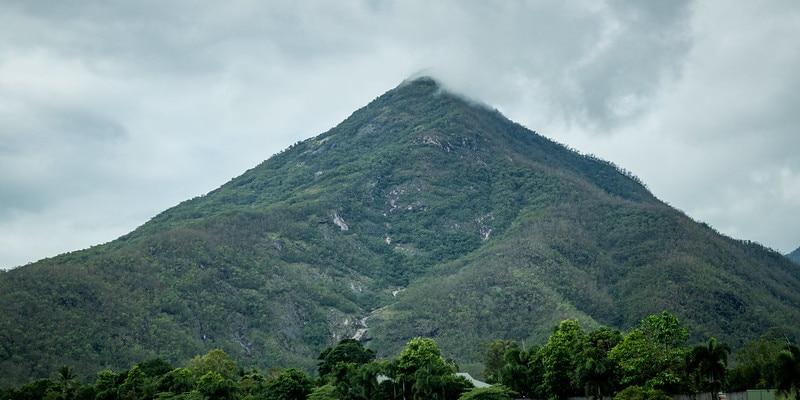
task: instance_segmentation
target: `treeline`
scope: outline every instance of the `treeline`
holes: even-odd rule
[[[554,329],[546,344],[524,349],[515,341],[498,340],[488,344],[485,362],[485,377],[488,382],[502,384],[524,397],[543,399],[565,399],[569,397],[612,397],[616,399],[671,398],[666,394],[689,394],[745,391],[749,389],[777,389],[789,398],[796,399],[800,388],[800,348],[778,330],[771,330],[758,340],[745,344],[737,353],[734,368],[729,368],[730,346],[711,337],[703,344],[691,346],[685,344],[688,333],[676,317],[668,312],[648,316],[625,336],[618,330],[602,326],[589,332],[585,331],[576,320],[565,320]]]
[[[497,340],[488,344],[485,359],[485,378],[492,386],[477,388],[465,376],[457,374],[459,368],[454,361],[445,359],[432,338],[412,339],[396,359],[377,360],[374,352],[353,339],[346,339],[319,354],[316,378],[294,368],[269,370],[264,373],[242,368],[223,351],[218,349],[194,358],[184,367],[176,368],[160,358],[145,361],[123,372],[100,371],[94,383],[80,383],[69,366],[59,368],[56,379],[38,379],[18,388],[0,389],[0,400],[56,399],[63,400],[171,399],[372,400],[428,399],[443,400],[503,400],[521,397],[552,400],[583,396],[595,398],[612,397],[619,400],[670,399],[667,394],[736,391],[748,389],[777,389],[788,399],[797,399],[800,386],[800,347],[773,329],[758,340],[748,343],[738,351],[736,368],[727,367],[731,347],[710,337],[705,344],[686,346],[687,331],[671,313],[647,316],[628,335],[604,326],[587,332],[576,320],[565,320],[556,327],[546,343],[525,349],[513,340]]]
[[[324,350],[319,356],[318,377],[314,378],[297,369],[275,369],[262,373],[244,370],[223,351],[218,349],[194,358],[184,367],[174,368],[169,362],[159,359],[145,361],[124,372],[100,371],[94,384],[83,384],[77,380],[71,367],[65,366],[57,370],[57,378],[35,380],[20,388],[0,389],[0,400],[127,400],[160,399],[263,399],[267,400],[380,399],[473,399],[475,395],[500,394],[508,398],[509,390],[500,387],[476,389],[467,378],[455,374],[458,367],[451,361],[445,360],[432,338],[417,338],[412,340],[395,360],[376,361],[375,353],[354,339],[344,339],[335,346]]]

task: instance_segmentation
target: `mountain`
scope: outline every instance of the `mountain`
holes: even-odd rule
[[[800,247],[799,247],[792,252],[788,254],[787,255],[788,258],[797,263],[800,263]]]
[[[609,162],[575,152],[513,122],[488,107],[446,91],[430,77],[407,81],[361,108],[332,130],[294,145],[211,192],[164,211],[134,231],[107,244],[54,257],[0,274],[0,385],[20,384],[37,377],[52,376],[61,365],[70,365],[87,381],[100,369],[120,370],[157,356],[177,364],[219,347],[246,368],[293,367],[313,371],[318,353],[345,337],[359,337],[381,357],[395,357],[408,340],[417,336],[433,337],[445,355],[478,377],[485,343],[495,339],[515,339],[529,345],[543,342],[562,319],[577,318],[586,329],[601,325],[627,329],[646,316],[668,310],[682,320],[697,343],[712,335],[736,347],[778,325],[797,335],[800,312],[800,268],[783,256],[757,244],[727,238],[656,199],[639,180]]]

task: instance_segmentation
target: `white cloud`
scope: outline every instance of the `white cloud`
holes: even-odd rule
[[[664,200],[727,233],[788,251],[800,244],[796,182],[800,166],[792,150],[800,147],[797,110],[800,103],[798,8],[790,1],[731,5],[727,2],[439,1],[346,1],[336,2],[181,1],[169,2],[64,2],[8,1],[0,9],[0,84],[0,249],[0,266],[7,267],[114,239],[177,202],[209,191],[292,143],[326,131],[358,108],[418,71],[431,72],[449,87],[498,108],[514,120],[583,151],[598,154],[638,174]]]
[[[800,245],[799,215],[800,200],[792,178],[800,172],[800,136],[796,133],[800,124],[800,80],[795,72],[800,64],[800,9],[789,2],[770,3],[768,9],[761,3],[743,3],[734,8],[725,2],[697,2],[693,7],[694,12],[691,21],[692,47],[685,60],[680,74],[666,84],[651,101],[652,105],[648,112],[615,131],[611,138],[600,139],[584,132],[573,133],[571,138],[579,148],[599,149],[598,154],[616,162],[640,176],[660,198],[681,209],[694,218],[707,222],[722,232],[737,238],[753,240],[786,253]]]

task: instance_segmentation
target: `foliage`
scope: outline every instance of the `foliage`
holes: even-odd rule
[[[427,368],[434,369],[443,369],[448,367],[445,361],[442,357],[441,352],[433,339],[427,338],[415,338],[410,341],[397,359],[398,377],[412,377],[418,370]]]
[[[484,379],[490,383],[497,383],[501,381],[501,372],[503,367],[506,363],[505,354],[512,350],[519,350],[519,346],[517,342],[512,340],[495,340],[488,344],[484,364],[485,368],[484,373]]]
[[[331,384],[326,384],[324,385],[315,387],[308,396],[306,400],[339,400],[335,386]]]
[[[788,341],[783,330],[772,329],[756,340],[745,343],[739,350],[736,355],[737,366],[729,372],[729,391],[741,391],[749,389],[768,389],[773,388],[775,361],[778,355],[785,347]]]
[[[289,368],[276,378],[268,383],[266,394],[263,399],[270,400],[304,400],[311,393],[313,386],[311,379],[302,372],[293,368]]]
[[[646,389],[639,386],[629,386],[617,394],[614,398],[614,400],[669,400],[672,398],[662,391],[655,389]]]
[[[208,399],[232,399],[236,397],[236,384],[230,379],[225,378],[219,373],[213,371],[209,371],[199,378],[197,382],[197,391]]]
[[[800,349],[797,345],[789,344],[776,356],[774,371],[774,381],[775,387],[779,390],[788,398],[792,398],[791,395],[796,400],[800,397]]]
[[[473,386],[465,377],[461,376],[455,375],[452,367],[444,365],[428,365],[421,368],[414,374],[412,389],[414,399],[426,399],[455,400],[459,398],[462,393]]]
[[[584,395],[598,398],[611,396],[628,387],[637,387],[640,392],[629,392],[628,395],[650,396],[666,391],[680,394],[692,388],[685,373],[684,355],[689,353],[689,348],[683,346],[683,341],[688,333],[675,316],[667,312],[646,316],[629,334],[624,335],[618,330],[602,326],[586,332],[576,320],[564,320],[555,328],[544,346],[523,350],[514,342],[494,341],[495,353],[498,347],[504,346],[508,348],[504,356],[504,365],[499,369],[501,382],[522,396],[534,398],[564,398]],[[697,351],[697,360],[703,359]],[[714,348],[721,349],[727,348],[721,345]]]
[[[357,340],[348,338],[341,340],[335,347],[326,349],[319,355],[318,372],[320,376],[325,376],[332,372],[335,366],[340,363],[349,363],[357,366],[369,363],[375,360],[375,353],[371,349],[367,349]]]
[[[147,360],[137,365],[144,374],[146,376],[151,378],[163,375],[173,370],[173,367],[171,363],[167,361],[160,358],[153,358],[155,359]]]
[[[159,391],[180,394],[187,393],[194,389],[197,380],[192,372],[186,368],[178,368],[164,374],[159,383]]]
[[[583,349],[579,357],[580,363],[576,371],[578,386],[583,388],[583,393],[587,396],[594,396],[599,398],[615,392],[618,384],[615,374],[616,363],[609,357],[609,352],[623,340],[623,336],[619,330],[602,326],[588,333]]]
[[[688,335],[687,329],[681,326],[680,321],[671,313],[665,311],[658,315],[651,315],[642,320],[638,328],[644,335],[651,339],[657,344],[664,347],[665,351],[682,346]]]
[[[686,330],[674,315],[665,311],[661,314],[648,316],[616,346],[609,353],[610,358],[617,364],[620,378],[620,383],[624,385],[640,386],[647,390],[656,389],[678,392],[682,391],[685,383],[683,377],[685,369],[685,349],[681,347],[687,335]]]
[[[512,400],[514,392],[502,385],[493,385],[485,388],[471,388],[459,397],[459,400]]]
[[[731,349],[726,343],[717,344],[716,338],[710,337],[706,345],[698,345],[692,348],[687,355],[688,356],[686,364],[689,371],[694,373],[694,377],[695,383],[700,391],[715,393],[719,392],[725,382],[725,377],[727,370],[727,359]]]
[[[456,371],[455,367],[444,360],[438,347],[433,339],[427,338],[415,338],[410,341],[397,359],[395,366],[394,380],[399,383],[400,390],[407,395],[416,398],[439,399],[456,399],[467,388],[473,386],[464,378],[453,375]]]
[[[587,383],[578,372],[572,374],[566,388],[554,389],[546,378],[552,372],[563,373],[562,367],[570,363],[580,366],[578,371],[587,370],[583,366],[597,360],[614,364],[608,354],[626,341],[630,335],[640,335],[639,329],[654,321],[647,316],[628,336],[607,327],[599,327],[586,333],[575,320],[567,320],[556,326],[547,344],[524,349],[511,342],[494,340],[495,347],[506,347],[505,364],[500,370],[500,379],[513,385],[498,384],[477,389],[464,377],[456,374],[453,363],[443,359],[436,342],[429,338],[413,338],[397,358],[361,363],[343,361],[335,363],[331,371],[317,380],[296,369],[290,368],[260,373],[256,370],[246,373],[242,370],[229,379],[210,369],[197,379],[188,366],[167,370],[167,364],[158,359],[148,360],[119,373],[107,370],[99,372],[94,384],[84,384],[72,377],[70,367],[59,367],[55,379],[34,380],[19,388],[0,388],[0,400],[53,399],[73,400],[102,399],[315,399],[370,400],[430,399],[438,400],[534,398],[569,396],[580,391]],[[769,384],[774,385],[789,399],[795,398],[798,387],[800,348],[795,344],[787,344],[769,362]],[[620,383],[615,375],[605,375],[604,379],[597,375],[590,381],[602,389],[594,387],[586,391],[591,398],[611,397],[622,400],[669,399],[667,390]],[[701,362],[710,354],[718,358],[726,356],[725,345],[710,339],[706,344],[683,348],[690,366],[695,367],[695,372],[702,370]],[[226,362],[211,365],[227,365],[233,361],[224,352],[213,350],[206,354],[195,357],[188,363],[197,365],[200,360],[222,360]],[[330,355],[352,345],[348,340],[321,352]],[[692,376],[684,375],[675,387],[691,387]],[[694,387],[693,394],[708,388]],[[559,351],[572,348],[572,353]],[[352,348],[363,353],[363,348]],[[661,327],[675,327],[668,324]]]
[[[575,394],[574,390],[577,380],[575,373],[581,364],[578,357],[584,347],[585,333],[577,320],[564,320],[556,328],[545,346],[540,349],[542,356],[541,360],[545,371],[542,380],[543,390],[549,399],[565,399]]]
[[[511,347],[504,355],[505,364],[500,371],[500,378],[501,384],[505,386],[524,397],[531,397],[535,391],[533,380],[541,374],[535,373],[542,369],[542,365],[535,356],[538,354],[538,348],[535,347],[528,350],[524,350],[518,347]],[[541,379],[536,379],[537,383]]]
[[[210,373],[218,374],[222,379],[234,379],[238,373],[238,369],[235,361],[230,358],[222,349],[214,349],[204,355],[194,357],[189,363],[187,369],[193,373],[195,377],[199,378]]]

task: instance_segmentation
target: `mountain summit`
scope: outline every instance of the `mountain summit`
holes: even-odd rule
[[[218,347],[246,366],[314,369],[317,354],[344,337],[357,337],[383,357],[393,356],[410,338],[434,337],[444,353],[470,372],[479,373],[484,344],[497,338],[542,343],[561,320],[577,317],[585,327],[605,325],[626,330],[644,317],[667,310],[679,317],[699,342],[712,335],[736,347],[777,325],[798,331],[792,322],[800,319],[800,270],[788,259],[757,244],[729,239],[658,200],[634,177],[609,162],[575,152],[509,120],[496,111],[443,90],[434,79],[420,78],[401,84],[360,109],[330,131],[294,145],[206,195],[182,203],[158,215],[138,229],[108,244],[47,259],[0,274],[0,354],[1,384],[23,383],[32,378],[50,376],[60,365],[73,365],[79,374],[91,374],[103,368],[121,369],[156,356],[178,363]]]

